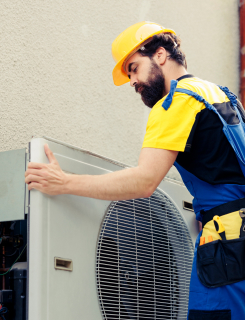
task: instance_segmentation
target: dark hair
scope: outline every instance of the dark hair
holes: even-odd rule
[[[187,64],[185,55],[181,49],[180,50],[180,45],[181,41],[179,37],[171,33],[160,33],[162,34],[154,35],[151,41],[138,50],[139,53],[143,56],[148,56],[150,59],[155,54],[157,49],[160,47],[164,47],[169,54],[169,58],[173,59],[175,61],[180,65],[184,66],[187,70]]]

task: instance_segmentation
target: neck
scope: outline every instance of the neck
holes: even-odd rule
[[[170,90],[170,86],[171,80],[175,80],[184,75],[188,74],[187,70],[182,66],[178,66],[170,68],[168,73],[167,71],[165,74],[165,88],[166,92],[164,93],[168,94]]]

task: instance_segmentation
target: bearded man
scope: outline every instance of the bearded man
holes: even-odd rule
[[[227,88],[221,87],[188,74],[185,56],[180,47],[180,40],[172,30],[151,22],[142,22],[129,27],[114,40],[112,47],[112,52],[116,65],[113,71],[113,80],[116,85],[121,85],[127,82],[140,94],[143,102],[152,109],[148,120],[145,138],[137,167],[115,172],[100,176],[78,175],[70,175],[63,172],[47,144],[44,149],[51,164],[30,163],[26,172],[26,180],[29,190],[34,189],[51,195],[64,194],[71,194],[107,200],[123,200],[151,196],[174,163],[182,177],[183,181],[193,197],[193,206],[198,220],[202,221],[203,229],[197,239],[190,286],[188,320],[231,320],[245,319],[245,237],[240,237],[243,221],[239,213],[245,205],[245,160],[243,156],[245,149],[245,142],[243,134],[243,110],[238,100]],[[213,239],[208,244],[208,239]]]

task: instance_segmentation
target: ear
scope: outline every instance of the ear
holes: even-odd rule
[[[159,47],[156,51],[155,56],[154,54],[153,58],[157,64],[162,65],[164,65],[167,59],[167,52],[164,47]]]

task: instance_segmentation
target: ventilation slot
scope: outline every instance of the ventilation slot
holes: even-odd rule
[[[183,209],[191,211],[195,212],[194,211],[192,203],[184,201],[183,202]]]
[[[55,269],[60,270],[68,271],[72,271],[73,269],[73,265],[72,260],[68,259],[66,259],[55,257],[54,260],[54,265]]]

